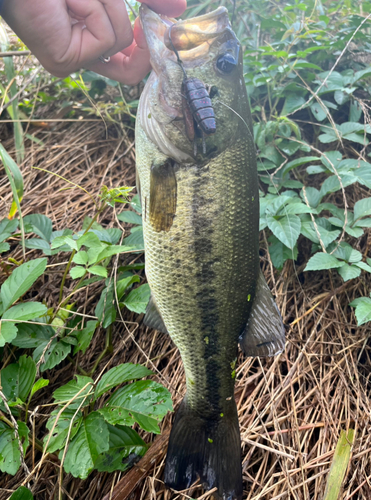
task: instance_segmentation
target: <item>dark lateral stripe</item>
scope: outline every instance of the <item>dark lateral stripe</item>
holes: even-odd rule
[[[222,408],[220,391],[221,387],[221,368],[217,360],[220,354],[220,344],[217,332],[219,321],[218,303],[216,299],[216,290],[214,286],[215,278],[215,273],[213,269],[215,248],[212,241],[213,228],[210,224],[210,220],[203,215],[205,208],[204,197],[198,194],[208,192],[207,184],[210,180],[206,177],[201,175],[202,171],[200,166],[200,175],[195,177],[193,189],[192,210],[194,234],[195,260],[196,268],[203,271],[198,271],[196,278],[198,286],[198,291],[196,295],[197,301],[198,316],[200,319],[202,335],[205,340],[203,357],[203,361],[206,366],[206,381],[207,395],[205,395],[214,408]]]

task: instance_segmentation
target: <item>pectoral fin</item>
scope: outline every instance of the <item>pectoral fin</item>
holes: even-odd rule
[[[146,311],[146,313],[143,321],[145,325],[149,327],[157,330],[163,333],[168,333],[165,325],[160,313],[158,309],[153,295],[151,295]]]
[[[174,162],[170,159],[162,165],[152,167],[150,177],[150,196],[149,217],[151,225],[156,232],[169,231],[172,225],[176,213],[177,193],[177,185],[174,168]]]
[[[285,330],[281,315],[264,277],[260,271],[258,279],[255,296],[253,302],[248,322],[245,329],[239,338],[241,347],[244,352],[247,356],[273,356],[283,351],[285,344]]]

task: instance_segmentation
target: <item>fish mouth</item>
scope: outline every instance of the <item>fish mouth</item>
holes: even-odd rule
[[[150,59],[153,70],[143,91],[139,108],[141,125],[149,138],[160,150],[163,154],[181,163],[190,163],[194,158],[194,147],[188,138],[184,143],[176,139],[177,131],[183,130],[185,119],[182,100],[181,86],[186,74],[194,69],[209,63],[214,60],[215,54],[211,47],[218,38],[225,39],[224,34],[231,33],[227,9],[222,7],[202,16],[185,20],[178,20],[157,14],[144,4],[140,8],[140,18],[150,54]]]
[[[174,50],[178,51],[181,59],[184,64],[189,67],[194,63],[198,65],[205,62],[211,42],[221,35],[225,30],[230,28],[228,13],[226,7],[220,7],[214,11],[198,17],[185,20],[177,20],[163,16],[157,14],[144,4],[140,8],[140,17],[147,43],[149,48],[152,66],[156,73],[163,71],[167,60],[177,62]]]

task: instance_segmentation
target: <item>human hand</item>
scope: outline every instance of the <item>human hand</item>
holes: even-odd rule
[[[139,20],[137,19],[132,30],[124,0],[8,0],[3,5],[2,14],[7,23],[29,48],[49,72],[57,76],[65,77],[83,67],[126,84],[136,84],[150,71],[149,52]],[[139,0],[157,12],[172,17],[181,15],[186,7],[186,0]],[[107,64],[98,60],[100,56],[111,58]]]

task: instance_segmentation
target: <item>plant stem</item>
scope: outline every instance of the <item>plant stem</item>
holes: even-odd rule
[[[0,420],[5,422],[9,427],[13,428],[14,426],[12,422],[8,419],[7,418],[1,411],[0,413]]]
[[[90,371],[89,376],[93,375],[100,362],[107,353],[112,352],[113,349],[112,344],[112,326],[110,325],[107,329],[106,333],[106,337],[105,348],[97,359],[93,366],[92,370]]]
[[[88,372],[87,372],[76,363],[74,359],[70,356],[67,356],[67,358],[76,368],[81,374],[85,376],[89,376]]]

